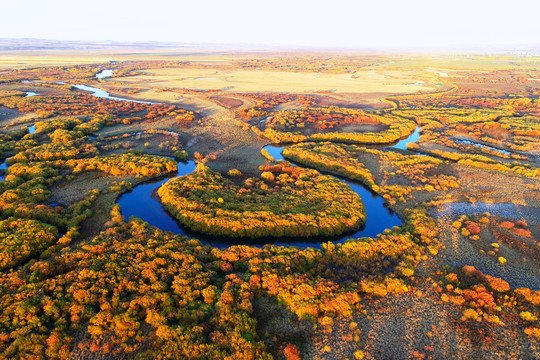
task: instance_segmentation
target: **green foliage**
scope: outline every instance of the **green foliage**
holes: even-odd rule
[[[304,170],[284,163],[273,166],[269,165],[262,166],[262,179],[252,178],[245,180],[241,187],[201,164],[192,174],[170,180],[157,191],[166,208],[181,222],[194,230],[211,234],[238,237],[292,236],[335,235],[357,228],[365,222],[365,211],[359,196],[339,180],[320,174],[313,170]]]
[[[141,358],[163,359],[173,356],[187,359],[241,357],[248,359],[270,359],[257,335],[255,320],[250,316],[252,295],[249,284],[234,276],[226,277],[211,269],[213,262],[220,261],[219,254],[212,252],[210,248],[201,248],[199,243],[151,229],[146,224],[130,223],[110,228],[85,245],[57,257],[48,262],[42,261],[29,265],[10,276],[0,276],[0,357],[21,359],[30,357],[65,358],[76,351],[88,354],[97,351],[116,357],[123,357],[137,354]],[[75,341],[74,332],[81,332],[84,336]]]
[[[241,171],[237,169],[231,169],[228,171],[228,175],[234,177],[238,177],[243,175]]]
[[[0,271],[4,271],[34,256],[38,255],[49,246],[58,239],[58,232],[55,227],[35,220],[21,219],[11,217],[0,222]]]
[[[75,174],[85,171],[99,170],[105,173],[113,176],[130,175],[136,175],[142,177],[148,177],[160,175],[177,170],[177,165],[172,159],[144,154],[139,154],[127,153],[123,154],[104,156],[98,156],[91,158],[85,159],[69,160],[64,163],[68,166],[72,167]]]
[[[318,108],[305,108],[301,110],[278,111],[273,117],[266,121],[264,135],[275,142],[327,141],[336,142],[368,144],[385,144],[394,142],[411,134],[416,127],[416,123],[408,118],[394,116],[389,114],[382,116],[367,113],[359,110],[331,106]],[[362,131],[363,127],[373,130]],[[353,132],[346,129],[353,128]],[[359,130],[354,130],[355,126]],[[329,131],[334,129],[339,131]]]
[[[188,155],[187,151],[183,150],[181,151],[176,151],[174,154],[175,159],[178,161],[186,161],[188,159]]]

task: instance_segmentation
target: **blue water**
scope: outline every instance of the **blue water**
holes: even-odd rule
[[[113,100],[125,101],[138,103],[155,104],[154,102],[142,101],[123,98],[111,96],[107,91],[93,87],[85,85],[71,85],[74,87],[81,90],[87,91],[92,93],[91,95],[95,96],[99,98],[104,98],[108,99]]]
[[[462,139],[455,139],[454,141],[457,143],[462,143],[471,145],[483,148],[485,148],[493,150],[506,154],[510,155],[512,153],[511,152],[486,145],[468,140]]]
[[[282,155],[282,152],[285,147],[281,147],[274,145],[269,145],[264,147],[268,152],[275,160],[276,162],[281,161],[285,160],[284,159]]]
[[[406,138],[401,140],[396,144],[390,147],[398,149],[407,150],[407,144],[412,143],[414,143],[418,141],[420,137],[420,127],[416,127],[416,128],[412,134]]]
[[[102,70],[100,73],[96,74],[96,78],[101,79],[102,79],[113,76],[113,71],[111,70]]]
[[[365,207],[366,213],[366,222],[365,226],[354,233],[343,236],[336,242],[342,242],[349,239],[354,239],[362,237],[374,237],[381,233],[386,229],[392,228],[394,226],[401,226],[402,222],[400,218],[391,210],[384,206],[384,202],[383,198],[369,190],[361,184],[344,178],[332,175],[349,186],[361,197]],[[282,154],[283,147],[279,147],[271,145],[264,147],[276,161],[284,161]]]
[[[36,132],[35,125],[30,125],[32,126],[28,126],[28,130],[30,134],[34,134]]]
[[[340,181],[345,183],[362,198],[366,211],[367,220],[365,226],[357,231],[338,237],[320,237],[300,238],[281,238],[287,242],[276,242],[277,238],[257,239],[258,240],[223,238],[191,233],[187,228],[183,227],[171,216],[166,212],[161,203],[152,197],[152,193],[172,177],[168,177],[157,181],[140,184],[128,192],[120,196],[117,202],[121,207],[122,215],[128,220],[132,215],[154,226],[166,231],[197,238],[206,244],[221,248],[237,244],[246,244],[258,246],[269,243],[277,245],[320,248],[322,242],[332,241],[339,242],[361,237],[373,237],[392,227],[401,225],[402,221],[394,212],[384,206],[383,199],[360,184],[343,178],[337,177]],[[122,98],[112,97],[107,91],[85,85],[73,85],[78,89],[91,92],[96,97],[144,103],[144,102]],[[178,163],[178,172],[174,177],[186,175],[194,171],[196,164],[192,161]],[[418,127],[408,138],[400,141],[392,147],[400,149],[406,149],[406,143],[418,141],[419,135]],[[281,154],[282,148],[268,145],[266,148],[276,161],[284,160]]]
[[[155,182],[145,183],[139,185],[133,188],[133,190],[120,196],[117,202],[121,207],[123,216],[127,219],[132,216],[140,218],[152,225],[156,226],[163,230],[185,235],[183,229],[179,226],[177,221],[167,214],[160,203],[151,196],[152,190],[156,189],[172,178],[188,174],[194,171],[196,167],[194,161],[184,162],[178,162],[178,173],[174,176],[168,177]]]
[[[5,169],[6,171],[8,167],[5,160],[4,162],[0,163],[0,181],[5,181]]]

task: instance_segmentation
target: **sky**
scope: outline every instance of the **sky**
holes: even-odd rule
[[[87,1],[67,0],[25,0],[4,2],[1,7],[3,16],[0,25],[0,38],[32,38],[58,40],[107,41],[143,41],[176,42],[198,44],[229,44],[295,48],[398,49],[465,49],[469,48],[526,49],[540,49],[540,0],[450,0],[446,1],[434,0],[326,0],[275,0],[271,1],[251,0],[96,0]]]

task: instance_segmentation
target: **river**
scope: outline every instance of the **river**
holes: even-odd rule
[[[8,167],[6,162],[7,160],[7,159],[0,163],[0,181],[5,181],[5,171],[6,171]]]
[[[98,79],[102,79],[113,76],[113,71],[111,70],[105,69],[107,70],[103,70],[97,74],[96,73],[96,78]]]
[[[362,184],[339,177],[335,177],[350,186],[362,199],[365,207],[367,220],[365,226],[356,231],[334,237],[288,238],[287,239],[267,238],[254,240],[248,239],[227,238],[193,233],[181,225],[167,213],[159,201],[152,197],[152,192],[157,189],[171,178],[189,174],[196,168],[193,161],[178,163],[178,173],[167,178],[149,182],[136,186],[133,190],[120,196],[117,202],[121,207],[123,216],[128,220],[131,215],[140,218],[146,222],[163,230],[196,238],[207,244],[220,248],[224,248],[236,244],[242,244],[260,246],[271,243],[275,245],[320,248],[322,242],[332,241],[340,242],[361,237],[375,237],[386,229],[401,225],[402,221],[394,212],[384,206],[384,201],[381,197],[367,189]],[[285,160],[281,154],[283,147],[269,145],[265,147],[276,160]]]
[[[269,243],[277,245],[320,248],[320,244],[327,241],[340,242],[361,237],[375,237],[386,229],[401,225],[402,221],[394,212],[384,206],[384,199],[369,190],[361,184],[344,178],[335,177],[350,186],[362,199],[366,210],[367,220],[365,226],[355,232],[348,233],[338,237],[282,238],[269,238],[257,240],[229,238],[223,238],[193,233],[181,225],[165,211],[160,202],[152,197],[152,192],[157,189],[171,178],[186,175],[194,171],[196,164],[192,161],[178,163],[178,169],[177,173],[162,178],[137,185],[130,191],[123,194],[118,198],[117,202],[121,207],[123,216],[127,219],[132,216],[138,217],[146,222],[163,230],[200,239],[204,243],[222,248],[237,244],[247,244],[259,246]],[[91,92],[93,96],[115,100],[144,103],[146,102],[111,96],[107,91],[85,85],[72,85],[78,89]],[[408,143],[417,141],[419,137],[418,127],[408,138],[400,141],[391,147],[405,150]],[[284,148],[270,145],[265,147],[276,160],[284,160],[281,152]],[[95,76],[100,79],[113,75],[111,70],[104,70]]]
[[[147,101],[143,101],[111,96],[107,91],[94,87],[82,84],[72,85],[72,86],[80,90],[90,92],[94,96],[100,98],[104,98],[112,100],[125,101],[130,102],[151,104],[155,104],[157,103]],[[113,70],[106,69],[96,74],[96,78],[101,80],[102,79],[109,77],[113,75]],[[61,82],[58,83],[61,84]]]
[[[509,151],[497,148],[487,145],[476,142],[474,142],[470,140],[457,138],[453,140],[457,143],[461,143],[475,146],[492,150],[499,152],[503,154],[511,155],[512,153]]]
[[[123,216],[128,220],[131,215],[140,218],[146,222],[163,230],[197,238],[204,243],[220,248],[224,248],[236,244],[248,244],[258,246],[270,243],[275,245],[320,248],[322,242],[332,241],[338,243],[362,237],[374,237],[386,230],[402,224],[401,219],[392,211],[385,206],[383,198],[372,192],[361,184],[341,177],[335,177],[345,183],[362,198],[366,211],[366,222],[365,226],[356,231],[333,237],[289,238],[283,243],[284,239],[268,238],[254,240],[248,239],[226,238],[195,233],[184,227],[167,213],[159,201],[152,197],[152,193],[171,178],[189,174],[195,169],[195,164],[190,160],[189,162],[178,162],[178,173],[172,176],[136,186],[133,190],[120,196],[117,202],[121,207]],[[419,139],[419,128],[407,138],[402,140],[392,147],[406,150],[406,144]],[[284,147],[269,145],[265,147],[276,161],[285,160],[281,154]]]
[[[112,100],[125,101],[138,103],[155,104],[157,104],[153,102],[136,100],[111,96],[107,91],[97,88],[85,85],[79,84],[75,85],[71,85],[75,88],[89,92],[94,96],[100,98],[104,98]]]

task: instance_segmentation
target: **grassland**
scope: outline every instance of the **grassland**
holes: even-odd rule
[[[188,69],[162,69],[142,71],[140,75],[122,78],[122,82],[142,84],[154,87],[171,88],[181,88],[201,90],[216,89],[238,92],[255,92],[266,91],[300,93],[328,92],[369,93],[377,92],[382,93],[413,93],[419,91],[429,92],[436,88],[431,85],[409,85],[422,83],[425,78],[398,71],[378,70],[368,70],[352,72],[348,74],[337,74],[315,73],[241,70]]]

